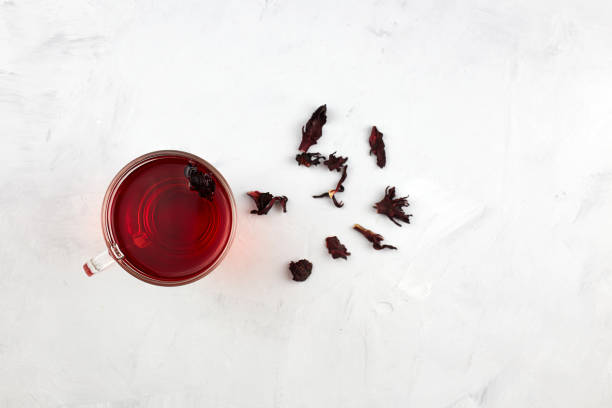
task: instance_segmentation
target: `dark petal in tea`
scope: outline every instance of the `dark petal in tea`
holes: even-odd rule
[[[337,236],[326,237],[326,246],[333,259],[342,258],[346,259],[350,254],[345,246],[341,244]]]
[[[397,225],[401,227],[401,224],[395,220],[397,219],[404,222],[410,224],[410,218],[413,214],[406,214],[402,208],[409,206],[408,199],[407,201],[408,196],[397,198],[395,198],[395,187],[390,187],[388,186],[385,191],[385,195],[383,199],[374,205],[378,213],[385,215],[393,222]]]
[[[383,134],[373,125],[369,139],[370,148],[370,156],[373,152],[376,156],[377,160],[377,165],[382,169],[386,164],[385,145],[383,141]]]
[[[298,163],[298,165],[303,165],[307,167],[320,165],[320,162],[326,157],[318,153],[308,153],[304,152],[296,155],[296,160]]]
[[[255,202],[257,209],[251,211],[252,214],[264,215],[267,214],[274,204],[278,202],[283,210],[283,212],[286,212],[286,204],[289,199],[285,196],[274,196],[268,192],[264,193],[257,191],[251,191],[247,193]]]
[[[293,277],[293,281],[304,281],[311,275],[312,269],[312,263],[305,259],[302,259],[296,262],[291,261],[289,265],[289,269]]]
[[[186,166],[184,170],[185,177],[189,180],[190,189],[198,192],[200,196],[212,202],[215,191],[216,186],[214,181],[211,175],[207,173],[204,173],[198,169],[196,165],[190,162]]]
[[[314,143],[315,145],[322,135],[322,128],[325,124],[327,119],[326,114],[326,105],[322,105],[314,111],[310,118],[307,122],[305,126],[302,127],[302,139],[299,147],[299,151],[306,152]]]
[[[346,161],[347,163],[348,158],[340,156],[336,157],[335,152],[331,154],[330,155],[328,159],[324,161],[324,163],[328,168],[331,171],[335,170],[339,172],[342,171],[342,167],[345,166]]]
[[[381,245],[381,243],[384,239],[383,236],[363,227],[359,224],[355,224],[353,228],[359,232],[369,241],[373,244],[374,249],[379,250],[386,248],[391,249],[398,249],[394,246],[388,245]]]

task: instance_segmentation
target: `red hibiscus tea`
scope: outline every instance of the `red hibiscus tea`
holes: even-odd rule
[[[175,151],[164,151],[149,154],[135,160],[126,166],[115,178],[108,189],[103,206],[103,229],[110,255],[127,271],[138,278],[151,283],[169,286],[189,283],[204,276],[218,264],[228,249],[235,229],[235,212],[233,196],[229,187],[218,171],[208,163],[194,155]],[[188,165],[213,178],[215,190],[212,197],[203,197],[193,189],[184,171]],[[103,269],[105,265],[94,259],[83,267],[88,274]]]

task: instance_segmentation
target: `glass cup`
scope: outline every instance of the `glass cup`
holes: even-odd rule
[[[209,163],[195,155],[180,151],[164,150],[146,154],[135,159],[122,168],[110,183],[103,201],[101,216],[103,234],[107,250],[88,260],[82,267],[87,275],[91,276],[116,263],[133,276],[148,283],[164,286],[176,286],[193,282],[205,276],[218,266],[229,250],[236,230],[236,210],[232,191],[220,172]],[[192,189],[185,173],[185,167],[189,165],[194,165],[201,171],[210,175],[215,183],[215,192],[210,201]]]

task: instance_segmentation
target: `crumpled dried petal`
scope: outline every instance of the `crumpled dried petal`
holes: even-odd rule
[[[298,163],[298,165],[303,165],[309,167],[312,165],[316,166],[320,164],[320,162],[326,157],[318,153],[310,153],[304,152],[296,155],[296,160]]]
[[[277,201],[281,206],[284,212],[286,212],[286,204],[289,199],[285,196],[274,196],[268,192],[264,193],[257,191],[251,191],[247,193],[255,202],[257,209],[251,211],[252,214],[265,215],[273,206]]]
[[[385,145],[383,141],[383,134],[378,130],[376,126],[373,126],[371,132],[369,139],[370,148],[370,156],[373,152],[376,156],[377,160],[377,165],[382,169],[386,164]]]
[[[395,187],[391,187],[387,186],[385,190],[385,195],[383,199],[374,205],[378,213],[386,215],[392,222],[401,227],[401,224],[394,219],[397,219],[406,223],[410,224],[410,218],[413,214],[406,214],[402,208],[410,205],[407,200],[408,196],[402,197],[395,199]]]
[[[344,191],[344,186],[342,185],[345,180],[347,176],[347,167],[346,165],[342,168],[343,170],[342,175],[335,189],[329,190],[328,192],[313,196],[313,198],[318,198],[327,197],[331,198],[335,206],[339,208],[343,206],[343,202],[337,200],[335,196],[336,193]]]
[[[322,135],[322,128],[325,124],[327,119],[326,114],[326,105],[322,105],[315,110],[306,124],[302,129],[302,139],[299,148],[300,151],[305,152],[314,144],[316,144],[319,139]]]
[[[184,169],[184,174],[189,182],[190,190],[194,190],[198,192],[201,197],[205,198],[212,202],[216,187],[214,180],[211,175],[198,170],[197,166],[193,162],[189,162]]]
[[[293,277],[293,281],[304,281],[311,275],[312,269],[312,263],[305,259],[302,259],[296,262],[291,261],[289,265],[289,269]]]
[[[326,246],[333,259],[342,258],[346,259],[350,254],[347,249],[339,240],[336,236],[326,237]]]
[[[340,156],[336,157],[335,152],[331,154],[330,154],[329,158],[323,162],[328,168],[331,171],[335,170],[339,172],[342,171],[342,167],[345,166],[346,161],[347,163],[348,158]]]
[[[355,224],[353,228],[359,232],[369,241],[373,244],[374,249],[379,250],[386,248],[391,249],[398,249],[394,246],[388,245],[381,245],[381,243],[384,239],[382,235],[376,233],[366,228],[365,228],[358,224]]]

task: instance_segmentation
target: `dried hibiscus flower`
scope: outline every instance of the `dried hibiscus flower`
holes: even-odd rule
[[[322,105],[316,109],[311,116],[306,125],[302,127],[302,139],[299,148],[300,151],[305,152],[314,144],[316,144],[318,140],[322,135],[322,128],[325,124],[327,119],[326,114],[326,105]]]
[[[342,171],[342,167],[345,166],[346,161],[347,163],[348,158],[340,156],[336,157],[335,152],[331,154],[330,154],[329,158],[323,162],[328,168],[331,171],[335,170],[339,172]]]
[[[321,161],[325,159],[325,157],[319,153],[309,153],[303,152],[296,155],[296,160],[298,163],[298,165],[303,165],[309,167],[312,165],[317,166]]]
[[[397,198],[395,198],[395,187],[388,187],[385,190],[385,195],[383,199],[374,205],[378,213],[385,215],[393,222],[400,227],[402,225],[394,219],[398,219],[409,224],[412,214],[405,214],[403,208],[410,205],[407,200],[408,196]]]
[[[374,232],[370,230],[365,228],[358,224],[355,224],[353,228],[359,232],[369,241],[373,244],[374,249],[379,250],[386,248],[391,249],[398,249],[394,246],[388,245],[381,245],[381,242],[385,239],[381,235]]]
[[[345,180],[347,176],[347,166],[343,166],[343,169],[341,177],[335,189],[329,190],[328,192],[318,195],[314,195],[313,198],[322,198],[327,196],[332,199],[335,206],[339,208],[343,206],[343,202],[338,202],[335,196],[336,193],[344,191],[344,187],[342,184]]]
[[[333,259],[340,258],[346,259],[350,254],[345,246],[341,244],[337,236],[326,237],[326,246]]]
[[[376,156],[377,160],[377,164],[381,169],[386,165],[386,161],[385,146],[383,140],[383,134],[373,125],[369,139],[370,148],[370,156],[373,152]]]
[[[304,281],[311,275],[312,269],[312,263],[305,259],[302,259],[296,262],[291,261],[289,265],[289,269],[293,277],[293,281]]]
[[[273,206],[277,201],[281,206],[284,212],[286,212],[286,204],[289,199],[285,196],[274,196],[268,192],[264,193],[257,191],[252,191],[247,193],[255,202],[257,209],[251,211],[252,214],[265,215]]]
[[[214,181],[211,175],[198,170],[197,166],[193,163],[189,162],[184,169],[184,175],[189,180],[190,190],[194,190],[198,192],[200,196],[212,202],[215,191],[216,186]]]

